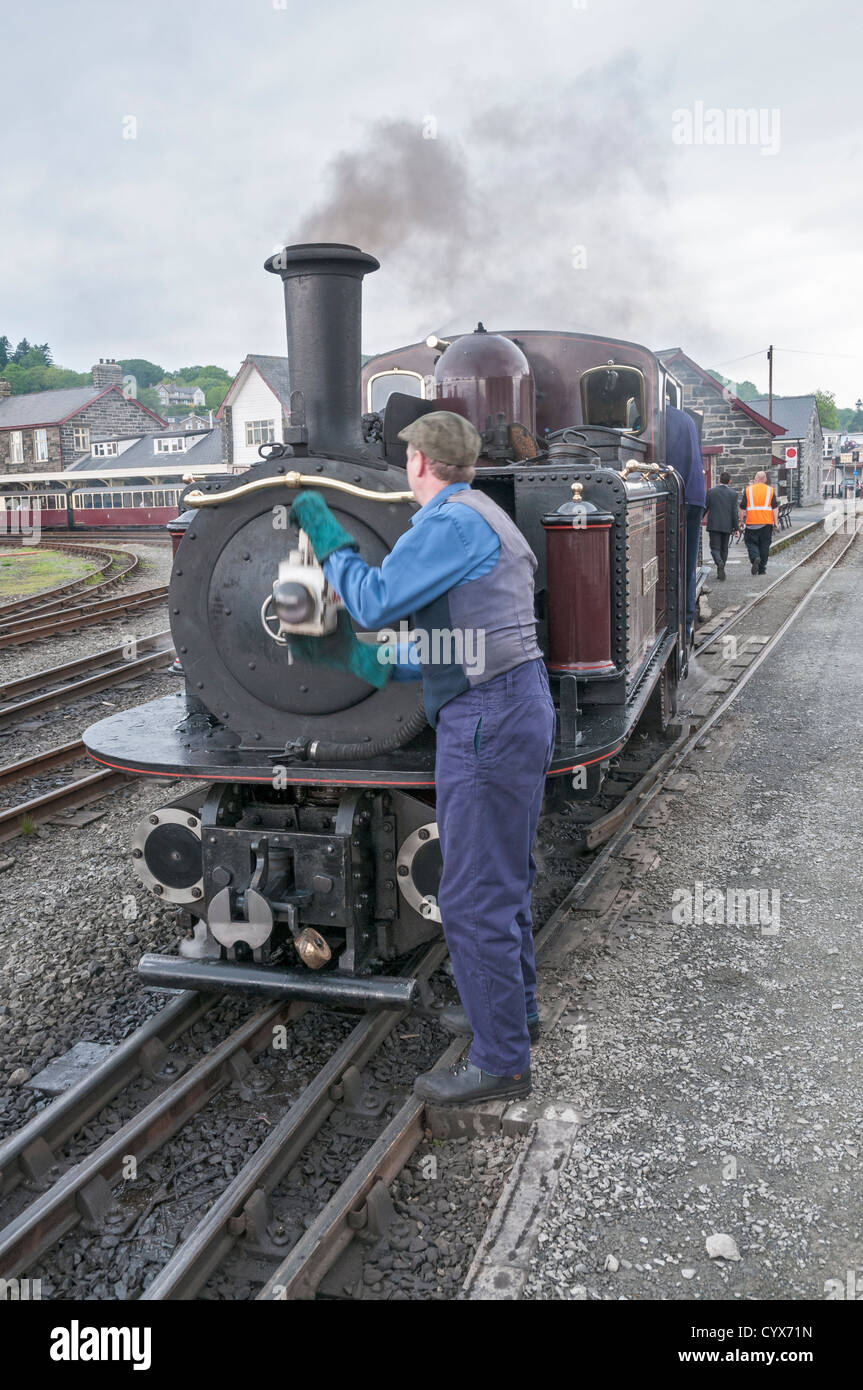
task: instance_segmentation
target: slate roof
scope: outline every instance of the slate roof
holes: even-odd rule
[[[56,423],[79,411],[103,393],[105,388],[92,386],[66,388],[16,395],[0,400],[0,428],[15,428]]]
[[[201,388],[192,387],[176,386],[169,383],[162,383],[155,389],[159,392],[167,394],[170,399],[177,400],[181,400],[185,399],[192,401],[196,392]]]
[[[256,355],[249,355],[245,361],[253,364],[284,407],[286,414],[290,409],[290,386],[287,357]]]
[[[817,409],[816,398],[812,395],[792,397],[773,397],[773,420],[784,427],[789,437],[796,439],[805,439],[808,435],[813,410]],[[766,415],[769,409],[769,397],[754,398],[748,403],[761,414]]]
[[[76,459],[66,471],[88,470],[103,466],[128,469],[130,473],[158,471],[159,463],[183,463],[187,458],[195,469],[221,463],[221,429],[215,428],[204,432],[165,431],[148,434],[115,457],[95,460],[89,453]],[[154,439],[182,438],[189,441],[189,446],[184,452],[156,454],[153,443]]]

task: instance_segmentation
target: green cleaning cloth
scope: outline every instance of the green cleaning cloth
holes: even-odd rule
[[[382,688],[392,675],[393,667],[390,662],[380,662],[377,657],[380,646],[359,641],[353,630],[349,616],[345,609],[341,609],[338,614],[336,632],[320,637],[287,634],[290,650],[295,659],[350,673],[372,686]]]

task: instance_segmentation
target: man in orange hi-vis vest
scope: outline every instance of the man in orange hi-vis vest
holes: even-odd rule
[[[744,537],[751,564],[751,575],[761,575],[765,573],[774,528],[778,523],[778,504],[775,491],[768,483],[766,471],[759,471],[744,492],[744,506],[741,510],[741,521],[745,521],[745,532]]]

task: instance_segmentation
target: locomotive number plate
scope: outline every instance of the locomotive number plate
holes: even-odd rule
[[[658,584],[659,574],[659,560],[657,556],[653,556],[647,563],[642,566],[642,594],[645,595],[654,587]]]

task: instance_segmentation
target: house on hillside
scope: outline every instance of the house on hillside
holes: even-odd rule
[[[122,388],[122,367],[114,361],[103,361],[93,367],[93,385],[13,395],[8,382],[0,378],[0,472],[49,472],[68,467],[77,459],[90,456],[93,443],[98,440],[133,439],[161,431],[165,428],[165,421],[138,401],[125,395]]]
[[[702,446],[711,466],[711,482],[717,482],[720,472],[728,471],[732,485],[744,488],[756,472],[763,469],[780,494],[785,495],[778,483],[777,461],[774,457],[774,439],[785,434],[783,425],[768,419],[749,403],[740,400],[679,348],[660,351],[657,355],[683,387],[683,406],[703,414]]]
[[[815,396],[808,395],[789,397],[772,397],[772,419],[785,428],[785,434],[774,441],[773,452],[777,469],[777,486],[780,493],[799,505],[810,505],[820,500],[822,494],[823,436]],[[769,397],[753,399],[749,404],[762,415],[770,412]]]
[[[218,412],[223,438],[223,459],[230,467],[239,471],[260,461],[259,444],[283,440],[290,411],[290,388],[287,357],[249,355],[245,359],[232,383]]]
[[[157,385],[155,389],[159,397],[161,408],[165,410],[172,406],[201,407],[205,405],[205,395],[201,387],[187,387],[171,381],[163,381]]]

